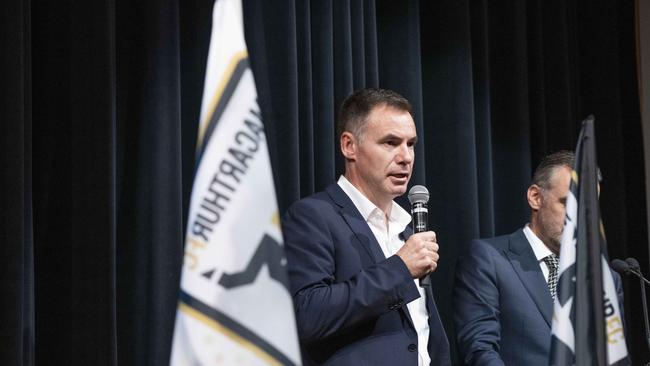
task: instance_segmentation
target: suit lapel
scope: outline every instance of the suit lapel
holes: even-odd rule
[[[509,237],[509,249],[505,252],[508,258],[515,271],[545,320],[550,328],[553,308],[553,302],[549,292],[547,284],[542,273],[538,262],[522,230],[517,231]]]
[[[326,190],[332,199],[340,208],[340,214],[349,227],[356,238],[362,245],[372,259],[377,263],[386,259],[374,235],[366,222],[352,202],[339,186],[336,183],[329,186]]]
[[[432,288],[431,286],[425,286],[426,306],[429,318],[429,322],[430,332],[428,348],[430,351],[434,349],[443,349],[442,345],[446,345],[448,347],[448,341],[435,301]],[[404,232],[399,235],[405,242],[413,233],[412,227],[407,227]],[[434,356],[431,353],[432,361]]]
[[[340,214],[349,227],[352,232],[375,263],[381,262],[386,259],[384,254],[375,237],[367,223],[351,200],[336,183],[329,186],[326,190],[329,195],[332,199],[340,208]],[[411,326],[415,328],[409,312],[405,305],[401,309]],[[408,226],[405,231],[399,235],[406,241],[412,232]]]
[[[410,226],[407,226],[403,232],[399,234],[400,239],[405,242],[413,233],[413,232]],[[428,312],[431,313],[431,308],[428,303],[433,300],[430,289],[431,288],[425,287],[425,290],[428,289],[430,290],[425,294],[425,300]],[[415,329],[413,321],[408,310],[407,306],[403,306],[402,309],[410,325]],[[435,307],[435,303],[433,306]],[[437,310],[436,313],[437,316]]]
[[[444,349],[443,344],[448,348],[448,340],[436,305],[431,286],[425,286],[426,299],[426,303],[429,319],[429,323],[430,331],[428,349],[431,350],[435,348],[438,349]]]

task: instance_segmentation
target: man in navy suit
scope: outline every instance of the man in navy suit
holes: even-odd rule
[[[454,318],[460,355],[466,365],[500,365],[527,366],[548,365],[551,339],[551,322],[554,296],[553,275],[560,248],[560,239],[564,224],[565,208],[574,156],[571,152],[564,151],[548,155],[537,168],[527,192],[527,200],[531,210],[530,222],[523,228],[511,234],[494,238],[474,240],[459,258],[456,269],[456,279],[454,287]],[[620,276],[614,272],[614,278],[622,310],[622,290]]]
[[[379,89],[364,89],[351,94],[343,103],[339,113],[338,126],[340,149],[345,159],[345,174],[325,190],[297,202],[290,208],[283,219],[283,227],[291,290],[293,297],[303,360],[306,365],[450,365],[449,345],[435,305],[431,289],[418,287],[418,279],[435,270],[439,258],[435,232],[430,231],[411,235],[407,227],[412,218],[393,199],[405,193],[412,171],[417,136],[409,102],[396,92]]]

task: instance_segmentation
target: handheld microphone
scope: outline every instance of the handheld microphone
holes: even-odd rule
[[[634,258],[628,258],[624,261],[615,258],[611,263],[613,269],[622,274],[632,274],[638,277],[640,281],[641,293],[646,339],[650,350],[650,327],[648,317],[646,293],[645,288],[645,284],[650,284],[650,282],[641,274],[639,262]],[[650,365],[650,361],[649,363],[645,365]]]
[[[419,185],[415,185],[409,190],[408,197],[409,201],[411,204],[411,209],[413,229],[414,233],[420,233],[428,230],[428,207],[429,193],[426,187]],[[419,285],[422,287],[431,285],[431,280],[428,274],[419,279]]]

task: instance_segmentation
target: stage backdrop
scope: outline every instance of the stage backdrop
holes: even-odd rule
[[[363,0],[274,1],[244,0],[245,31],[268,140],[281,213],[294,201],[332,183],[343,170],[335,139],[335,112],[342,99],[353,90],[368,86],[391,88],[405,95],[413,104],[419,139],[413,184],[425,184],[431,192],[431,225],[439,235],[441,262],[433,278],[437,301],[449,335],[455,335],[450,321],[452,276],[460,244],[472,238],[508,233],[522,226],[529,216],[524,194],[534,167],[547,152],[574,148],[582,118],[595,114],[599,162],[604,176],[601,202],[611,258],[637,257],[645,270],[649,270],[641,129],[636,70],[634,3],[626,0],[447,0],[403,2]],[[0,7],[0,111],[2,144],[0,280],[0,363],[4,365],[163,365],[169,358],[183,249],[183,234],[194,167],[194,148],[210,29],[212,0],[74,1],[5,0]],[[638,283],[625,279],[628,342],[636,365],[649,360],[641,325]]]

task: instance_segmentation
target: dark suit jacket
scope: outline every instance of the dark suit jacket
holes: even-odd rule
[[[404,262],[396,254],[386,259],[370,228],[352,202],[336,183],[324,191],[297,202],[289,209],[283,220],[283,230],[288,263],[289,280],[294,302],[302,354],[305,365],[418,365],[417,335],[407,308],[406,304],[420,296],[416,286]],[[428,347],[432,365],[450,365],[449,345],[430,290],[426,299],[429,315],[430,337]]]
[[[454,320],[456,327],[460,358],[468,365],[523,365],[527,366],[548,365],[548,358],[550,354],[551,326],[553,303],[544,277],[533,251],[521,229],[512,234],[489,239],[481,239],[472,241],[468,249],[459,259],[456,270],[456,280],[454,290]],[[613,273],[620,304],[622,310],[623,298],[620,275]]]

